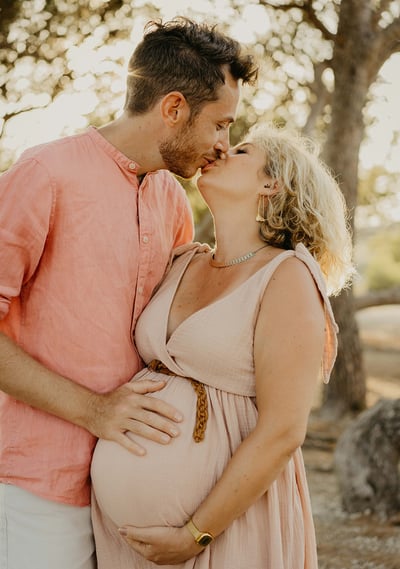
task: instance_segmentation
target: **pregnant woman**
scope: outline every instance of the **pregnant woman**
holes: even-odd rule
[[[232,149],[226,157],[204,167],[197,184],[215,220],[216,247],[212,250],[195,243],[177,250],[165,279],[138,321],[135,336],[136,346],[146,366],[132,381],[143,379],[166,380],[166,387],[153,395],[172,404],[184,413],[180,435],[166,446],[145,441],[146,454],[140,458],[111,441],[99,440],[92,461],[93,517],[99,569],[149,569],[157,566],[187,569],[317,569],[315,536],[301,449],[318,379],[328,380],[336,353],[336,327],[327,294],[338,292],[351,276],[351,240],[347,228],[344,202],[336,182],[306,142],[272,126],[251,131],[245,142]]]

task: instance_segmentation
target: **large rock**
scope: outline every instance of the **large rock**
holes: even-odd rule
[[[371,513],[383,518],[389,518],[400,514],[400,477],[399,473],[400,451],[400,399],[381,399],[372,407],[358,416],[342,434],[338,440],[334,455],[334,462],[342,498],[343,509],[349,513]]]

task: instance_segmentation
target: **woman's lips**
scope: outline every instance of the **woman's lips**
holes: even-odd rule
[[[215,161],[207,161],[207,163],[201,168],[201,172],[203,173],[215,166]]]

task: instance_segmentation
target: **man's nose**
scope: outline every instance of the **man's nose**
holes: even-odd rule
[[[228,151],[229,147],[229,129],[222,129],[219,134],[219,137],[215,147],[216,150],[225,154]]]

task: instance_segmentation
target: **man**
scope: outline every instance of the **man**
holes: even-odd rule
[[[171,22],[150,24],[129,63],[126,101],[123,114],[108,125],[30,149],[0,179],[0,483],[1,569],[87,569],[95,567],[89,505],[89,470],[92,451],[98,437],[114,440],[133,452],[142,454],[146,451],[133,439],[135,433],[165,445],[179,433],[177,422],[182,419],[177,410],[145,395],[164,386],[146,382],[125,385],[142,366],[131,340],[135,322],[165,270],[172,248],[193,239],[193,227],[190,207],[181,187],[167,170],[187,178],[228,150],[228,128],[234,119],[239,96],[239,83],[255,80],[257,72],[251,56],[243,54],[239,44],[210,27],[179,18]]]

